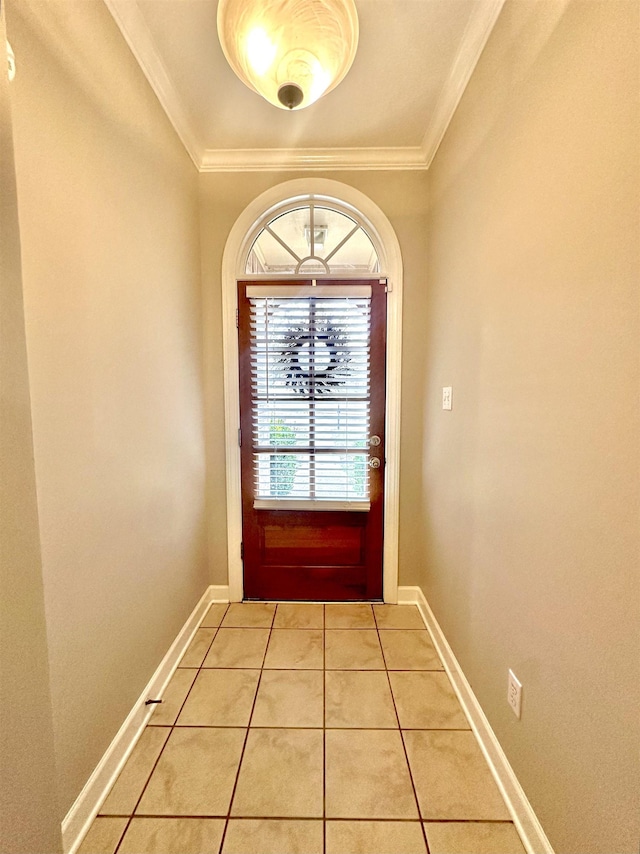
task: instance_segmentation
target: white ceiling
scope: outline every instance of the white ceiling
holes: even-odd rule
[[[239,81],[226,62],[216,34],[217,0],[104,0],[197,166],[204,171],[267,168],[271,166],[299,168],[428,168],[505,0],[356,0],[360,26],[359,47],[354,63],[345,80],[324,98],[304,110],[289,113],[273,107]]]

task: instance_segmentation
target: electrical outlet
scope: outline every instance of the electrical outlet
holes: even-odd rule
[[[508,687],[507,700],[517,718],[520,719],[521,715],[522,685],[513,672],[509,669],[508,674]]]
[[[443,410],[452,410],[452,387],[443,387],[442,392],[442,406]]]

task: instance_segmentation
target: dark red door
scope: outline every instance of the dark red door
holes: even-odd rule
[[[382,593],[386,308],[386,285],[378,279],[363,281],[279,281],[239,282],[239,329],[244,596],[250,599],[349,600],[381,599]]]

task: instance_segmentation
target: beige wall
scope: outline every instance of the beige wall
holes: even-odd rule
[[[364,193],[382,209],[394,228],[400,244],[404,267],[404,306],[403,357],[405,361],[402,389],[403,399],[401,453],[401,469],[400,584],[416,584],[417,573],[414,530],[420,521],[420,503],[416,498],[420,487],[419,472],[414,461],[421,455],[422,419],[419,397],[422,389],[423,365],[414,363],[423,341],[426,292],[424,288],[427,198],[427,176],[425,172],[337,172],[326,174],[314,172],[312,178],[327,178],[347,184]],[[226,240],[233,225],[245,208],[260,194],[273,186],[295,178],[305,178],[305,172],[200,174],[202,269],[204,299],[206,386],[208,391],[207,414],[207,444],[211,477],[209,482],[210,530],[210,551],[212,583],[227,584],[227,564],[222,329],[221,265]]]
[[[34,442],[61,819],[70,807],[208,583],[205,532],[200,278],[197,215],[197,174],[104,5],[100,2],[12,0],[7,12],[9,33],[19,68],[12,89],[19,214],[22,240],[27,350],[30,371]]]
[[[506,5],[430,172],[429,253],[423,466],[422,585],[441,624],[557,852],[638,852],[638,659],[638,281],[638,4],[633,0],[554,2],[516,1]],[[506,703],[507,670],[510,666],[524,685],[523,717],[518,723]],[[453,411],[441,411],[441,386],[453,385]]]
[[[57,852],[61,849],[56,790],[51,702],[32,437],[29,385],[25,339],[20,247],[11,120],[7,75],[0,74],[0,293],[0,527],[0,731],[3,735],[0,750],[0,851],[15,854],[26,852]],[[4,13],[0,12],[0,68],[6,68]]]

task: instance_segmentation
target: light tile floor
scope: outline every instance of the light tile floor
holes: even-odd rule
[[[523,854],[523,847],[415,606],[352,604],[212,604],[146,728],[79,850],[79,854]]]

